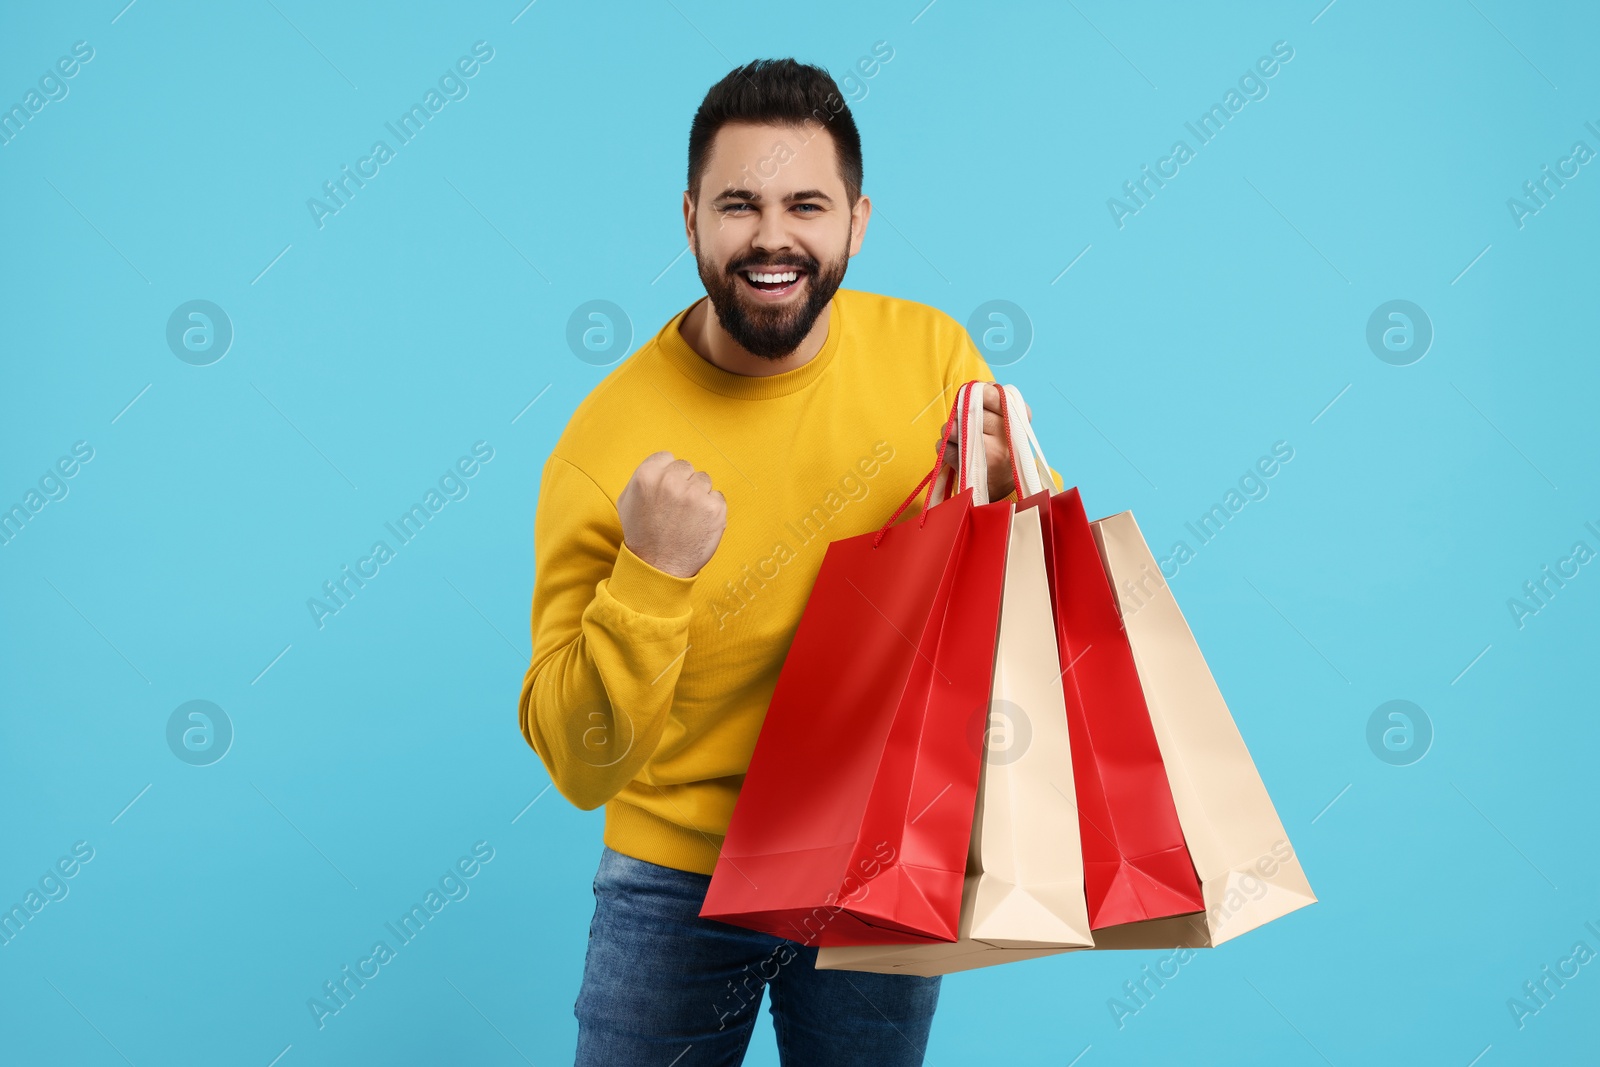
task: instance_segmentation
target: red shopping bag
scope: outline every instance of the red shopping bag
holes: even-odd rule
[[[1041,503],[1046,569],[1055,624],[1069,734],[1090,929],[1204,911],[1205,906],[1199,880],[1187,846],[1129,639],[1077,488],[1056,494],[1049,465],[1027,419],[1025,402],[1014,386],[1001,386],[1001,413],[1018,487],[1018,509]]]
[[[1205,910],[1205,902],[1184,835],[1126,630],[1077,490],[1055,493],[1051,473],[1016,386],[1001,386],[1000,413],[1013,460],[1018,478],[1018,507],[1026,507],[1045,493],[1045,569],[1050,587],[1072,753],[1072,767],[1083,853],[1083,881],[1092,930]]]
[[[1049,576],[1070,735],[1091,929],[1206,910],[1200,884],[1185,841],[1129,641],[1078,491],[1073,488],[1050,497],[1046,517],[1046,568]]]
[[[1013,502],[976,505],[963,475],[960,493],[924,510],[917,522],[893,523],[926,485],[930,502],[944,459],[943,445],[935,465],[880,531],[830,543],[779,677],[699,915],[816,946],[955,941],[982,754],[967,739],[968,720],[988,704]]]

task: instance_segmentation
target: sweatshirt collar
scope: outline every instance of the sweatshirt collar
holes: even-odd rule
[[[728,397],[756,400],[785,396],[804,388],[822,375],[834,357],[844,328],[844,290],[838,290],[832,302],[827,337],[818,353],[803,366],[776,375],[750,376],[732,373],[714,365],[692,349],[681,333],[680,327],[694,303],[683,309],[659,331],[655,338],[657,345],[667,359],[692,381],[710,391]]]

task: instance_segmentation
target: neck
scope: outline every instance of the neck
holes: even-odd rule
[[[693,306],[680,324],[679,332],[691,349],[708,362],[727,372],[744,376],[759,377],[782,374],[802,367],[818,354],[827,339],[831,317],[832,301],[821,312],[810,330],[794,351],[780,358],[765,358],[753,354],[735,341],[719,323],[709,296],[703,298]]]

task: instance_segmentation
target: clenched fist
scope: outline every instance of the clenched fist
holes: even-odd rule
[[[723,494],[713,489],[709,475],[667,451],[658,451],[645,458],[635,471],[617,501],[624,542],[636,556],[660,570],[681,577],[693,577],[709,561],[718,546],[726,526],[727,508]]]

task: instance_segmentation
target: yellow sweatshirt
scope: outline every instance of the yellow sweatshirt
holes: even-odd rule
[[[829,542],[879,528],[933,464],[939,433],[960,383],[994,378],[962,326],[942,311],[911,301],[840,288],[833,301],[828,337],[819,353],[801,368],[765,378],[724,372],[691,350],[678,329],[688,307],[601,381],[576,409],[543,468],[536,518],[531,658],[519,699],[520,727],[562,795],[584,810],[606,804],[604,842],[615,850],[656,864],[706,874],[712,871],[776,681]],[[642,459],[663,449],[707,472],[727,501],[727,527],[712,559],[691,579],[670,575],[641,560],[623,543],[616,500]]]

